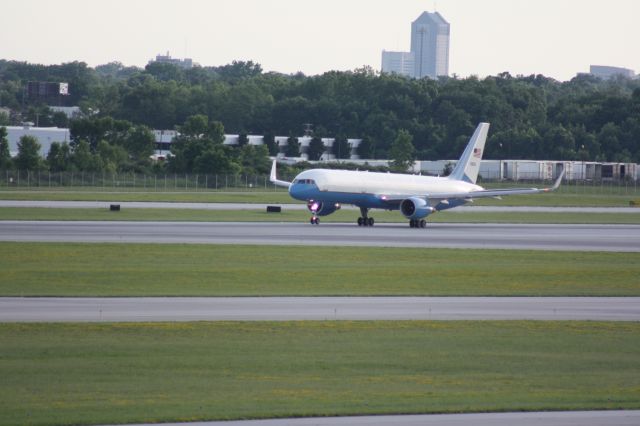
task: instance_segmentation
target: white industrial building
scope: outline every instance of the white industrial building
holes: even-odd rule
[[[61,143],[66,142],[70,142],[70,134],[69,129],[65,128],[49,127],[33,127],[29,125],[23,126],[6,126],[8,136],[10,155],[14,158],[18,153],[18,143],[21,137],[27,135],[35,137],[38,141],[40,145],[40,155],[45,158],[49,152],[52,143],[57,142]]]
[[[174,130],[153,130],[156,144],[154,159],[164,159],[170,155],[171,145],[175,137],[180,134]],[[300,156],[295,158],[289,158],[293,162],[309,160],[307,152],[312,136],[302,136],[296,138],[300,146]],[[333,138],[321,138],[326,150],[320,157],[320,161],[327,161],[335,159],[332,149],[335,139]],[[285,136],[275,136],[274,141],[279,150],[277,157],[281,159],[287,158],[285,153],[289,137]],[[347,139],[350,149],[350,159],[355,160],[360,159],[356,151],[362,139]],[[225,134],[223,144],[230,146],[239,145],[240,134]],[[265,144],[264,136],[260,135],[246,135],[247,139],[247,144],[257,146]]]
[[[62,112],[68,119],[72,119],[77,118],[82,116],[82,112],[79,106],[49,106],[49,109],[53,112]]]
[[[634,78],[635,74],[633,70],[621,67],[610,66],[596,65],[590,65],[590,74],[599,78],[606,80],[619,76],[630,78]]]
[[[482,160],[479,173],[480,179],[521,181],[532,180],[554,180],[564,169],[565,173],[565,180],[571,181],[580,180],[604,180],[609,179],[614,180],[627,179],[636,180],[640,179],[640,168],[638,164],[632,163],[615,163],[599,162],[536,160]],[[414,170],[433,175],[443,175],[447,169],[455,167],[457,160],[440,160],[438,161],[420,161],[415,163]]]
[[[174,58],[170,56],[169,52],[165,55],[157,54],[154,61],[154,59],[149,60],[148,64],[159,63],[164,63],[176,65],[181,68],[185,69],[189,69],[193,68],[194,64],[192,58],[183,58],[185,59]]]

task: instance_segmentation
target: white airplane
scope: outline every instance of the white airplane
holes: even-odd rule
[[[312,169],[300,172],[291,183],[276,178],[276,160],[273,161],[270,180],[275,185],[288,188],[290,196],[299,200],[307,201],[307,206],[312,214],[310,224],[319,224],[318,216],[326,216],[341,208],[341,204],[351,204],[360,208],[361,214],[357,221],[359,226],[374,226],[374,218],[368,216],[369,209],[399,210],[409,221],[410,228],[424,228],[426,224],[425,218],[430,214],[462,205],[479,198],[493,197],[498,198],[505,195],[530,194],[553,191],[558,188],[563,177],[564,170],[551,188],[534,188],[486,189],[476,184],[478,173],[490,123],[480,123],[476,129],[456,166],[448,177],[437,177],[402,174],[322,169]]]

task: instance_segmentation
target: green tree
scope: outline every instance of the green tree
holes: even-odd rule
[[[175,172],[195,173],[238,173],[240,167],[233,157],[232,151],[223,146],[224,138],[224,128],[220,122],[214,121],[210,122],[205,115],[189,116],[180,128],[181,134],[172,145],[172,152],[174,156],[169,159],[168,169]]]
[[[71,159],[74,168],[79,171],[96,172],[102,170],[102,162],[100,157],[96,154],[92,154],[90,146],[88,142],[84,140],[80,140],[73,148]]]
[[[285,155],[289,157],[299,157],[300,155],[300,144],[297,138],[293,136],[290,136],[287,140],[287,144],[285,152]]]
[[[60,172],[69,170],[71,165],[71,150],[69,144],[65,142],[62,143],[54,142],[51,145],[49,152],[47,156],[47,162],[49,166],[49,170],[53,172]]]
[[[35,171],[40,169],[42,165],[42,160],[40,156],[40,152],[41,146],[35,137],[28,135],[23,135],[18,142],[18,153],[16,159],[16,165],[19,170],[30,171]]]
[[[209,126],[209,122],[207,116],[200,114],[197,115],[189,116],[185,121],[183,125],[179,127],[179,131],[183,136],[193,138],[202,138],[206,137],[208,132]]]
[[[51,119],[52,124],[56,127],[61,128],[67,128],[69,124],[69,121],[65,113],[61,112],[62,111],[57,111],[52,114]]]
[[[112,144],[126,145],[125,140],[132,126],[131,122],[124,120],[115,120],[111,117],[88,117],[71,120],[70,125],[71,144],[73,148],[79,140],[84,140],[88,142],[92,151],[95,151],[99,142],[105,140]]]
[[[315,135],[311,140],[308,147],[307,153],[309,161],[318,161],[324,152],[325,148],[324,144],[321,138]]]
[[[242,171],[240,165],[233,161],[223,146],[216,145],[202,152],[195,158],[194,163],[193,172],[207,174],[238,174]]]
[[[544,139],[544,144],[548,148],[542,153],[540,153],[540,158],[549,157],[562,160],[571,160],[576,157],[575,146],[575,141],[573,135],[567,129],[560,125],[552,126],[545,134]]]
[[[8,135],[6,127],[0,127],[0,169],[5,170],[11,168],[12,163],[10,153],[8,139]]]
[[[268,133],[264,135],[264,143],[266,146],[268,150],[268,155],[272,156],[276,156],[278,154],[279,150],[278,151],[278,146],[275,141],[275,138],[273,134]]]
[[[618,155],[622,150],[621,140],[622,136],[619,127],[613,123],[609,122],[603,126],[597,136],[597,140],[608,161],[612,161],[620,155]]]
[[[138,125],[130,128],[125,137],[122,144],[129,154],[135,159],[139,161],[144,160],[148,160],[148,157],[154,152],[155,142],[155,138],[150,129],[143,125]]]
[[[103,170],[109,173],[115,173],[127,169],[129,165],[129,155],[123,146],[116,145],[112,145],[103,140],[98,143],[97,150],[97,154],[100,158],[103,165],[104,165]]]
[[[413,137],[408,131],[401,129],[398,133],[396,139],[392,142],[389,153],[392,160],[392,168],[399,171],[405,171],[412,165],[415,158],[415,149],[412,143]]]
[[[207,137],[216,145],[223,145],[225,138],[225,132],[224,127],[222,123],[218,121],[211,121],[208,126]]]
[[[335,138],[332,148],[332,152],[335,156],[335,158],[340,159],[345,159],[350,158],[351,148],[348,142],[347,138],[341,135]]]
[[[0,126],[5,126],[10,124],[10,119],[9,115],[4,112],[0,112]]]
[[[357,147],[357,155],[362,159],[369,159],[374,158],[373,153],[373,143],[369,137],[364,137],[360,142],[360,143]]]
[[[268,157],[268,147],[264,145],[253,146],[255,145],[246,145],[240,148],[240,160],[242,168],[242,172],[245,174],[269,174],[271,163]]]
[[[261,65],[252,61],[237,61],[233,60],[232,64],[221,66],[216,68],[217,73],[224,79],[234,83],[240,80],[258,76],[262,73],[262,69]]]
[[[153,76],[157,79],[163,81],[180,81],[184,80],[184,72],[178,65],[169,63],[157,62],[151,62],[145,67],[145,71]]]

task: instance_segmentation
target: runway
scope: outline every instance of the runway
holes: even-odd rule
[[[409,426],[510,426],[514,425],[523,426],[630,426],[637,426],[640,422],[640,411],[635,410],[627,411],[586,411],[564,412],[534,412],[500,413],[458,414],[424,415],[394,415],[339,417],[327,417],[284,419],[237,421],[173,423],[162,424],[164,426],[386,426],[390,425]],[[151,425],[136,425],[140,426],[153,426]]]
[[[224,297],[118,298],[10,298],[0,298],[0,322],[101,322],[210,321],[290,321],[309,320],[314,321],[337,320],[534,320],[547,321],[570,320],[609,321],[640,321],[640,298],[636,297]]]
[[[104,209],[109,209],[110,204],[119,204],[122,209],[177,209],[200,210],[265,210],[268,205],[274,205],[281,206],[283,210],[308,210],[305,203],[219,203],[173,202],[120,202],[116,200],[111,202],[99,201],[38,201],[16,200],[0,200],[0,207],[56,208],[83,209],[89,208]],[[526,206],[461,206],[447,211],[452,213],[489,212],[497,213],[514,212],[529,212],[576,213],[623,213],[640,215],[640,208],[634,207],[548,207]],[[341,209],[358,210],[355,206],[343,205]]]
[[[20,221],[0,221],[0,241],[163,243],[239,244],[272,245],[336,246],[473,248],[597,251],[640,252],[640,225],[617,225],[497,224],[471,224],[431,223],[424,229],[413,229],[402,223],[388,224],[377,224],[373,227],[362,227],[349,223],[325,223],[315,227],[306,223],[186,222]]]

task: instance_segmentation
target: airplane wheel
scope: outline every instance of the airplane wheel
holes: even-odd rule
[[[357,220],[358,227],[359,226],[363,226],[363,218],[361,217],[360,216]]]
[[[419,224],[420,226],[420,228],[425,228],[426,226],[426,221],[424,220],[420,220]]]
[[[374,218],[370,217],[372,218],[368,218],[368,226],[374,226],[374,222],[375,224]]]
[[[310,220],[310,224],[315,225],[319,225],[319,218],[315,217],[312,217]]]
[[[412,218],[409,222],[409,224],[410,228],[414,228],[415,226],[415,222]]]

